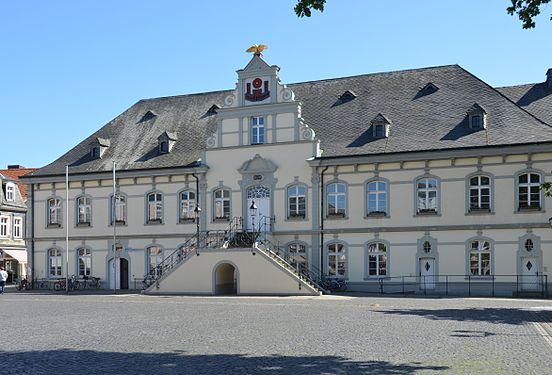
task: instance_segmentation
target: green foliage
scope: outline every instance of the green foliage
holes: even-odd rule
[[[523,23],[522,27],[525,29],[534,28],[536,23],[533,20],[533,18],[540,14],[540,8],[541,6],[550,2],[550,0],[511,0],[512,4],[507,10],[508,14],[513,15],[515,12]]]
[[[298,17],[311,17],[311,9],[317,10],[323,12],[326,0],[298,0],[298,2],[294,8],[295,12]]]
[[[552,183],[550,182],[545,182],[541,184],[540,189],[544,192],[545,196],[550,197],[552,197]]]

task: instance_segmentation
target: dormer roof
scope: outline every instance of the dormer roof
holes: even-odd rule
[[[380,113],[378,113],[371,121],[372,124],[391,124],[391,121],[384,115]]]
[[[468,110],[467,113],[471,115],[472,114],[485,114],[487,113],[484,108],[479,105],[478,103],[474,103]]]
[[[158,138],[158,140],[167,139],[172,141],[176,141],[178,139],[177,134],[178,133],[174,132],[164,131]]]
[[[110,147],[110,141],[109,139],[97,137],[92,143],[91,141],[91,145],[98,145],[104,147]]]

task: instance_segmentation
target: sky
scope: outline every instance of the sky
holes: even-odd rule
[[[511,0],[327,0],[324,13],[314,12],[312,18],[298,18],[293,10],[296,0],[160,0],[156,1],[134,0],[1,0],[0,5],[0,155],[0,169],[15,164],[31,167],[40,167],[52,162],[141,99],[229,89],[234,87],[237,79],[236,70],[243,68],[252,56],[244,51],[254,43],[267,44],[270,48],[262,53],[270,65],[279,65],[283,84],[363,74],[453,64],[458,64],[494,87],[543,82],[548,68],[552,68],[551,22],[552,4],[542,10],[535,29],[522,30],[521,21],[505,12]]]

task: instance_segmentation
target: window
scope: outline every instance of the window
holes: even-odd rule
[[[62,275],[62,259],[61,250],[57,249],[49,249],[48,252],[48,258],[49,276],[50,278],[61,277]]]
[[[15,185],[12,183],[7,183],[6,186],[6,200],[10,202],[15,200]]]
[[[481,115],[474,115],[472,116],[471,117],[471,124],[470,124],[472,129],[481,129],[483,126],[482,119]]]
[[[162,272],[161,265],[163,258],[163,253],[161,247],[157,246],[152,246],[147,248],[148,260],[148,266],[149,274],[156,276],[160,276]]]
[[[56,198],[52,198],[47,201],[48,212],[47,213],[48,217],[47,220],[48,226],[61,226],[62,220],[62,213],[61,200]]]
[[[541,179],[540,174],[536,173],[523,173],[518,178],[518,210],[541,210],[541,194],[540,189]]]
[[[384,124],[374,124],[374,137],[377,138],[381,138],[385,137],[385,129],[386,125]]]
[[[531,252],[534,248],[534,244],[532,240],[531,239],[527,239],[524,244],[524,247],[527,252]]]
[[[166,141],[161,141],[159,145],[159,153],[161,154],[165,154],[169,152],[168,142]]]
[[[215,220],[230,220],[230,211],[231,207],[230,202],[230,191],[225,189],[219,189],[214,192],[214,205],[215,213],[214,211]]]
[[[288,197],[288,218],[297,219],[302,219],[306,218],[306,187],[302,185],[295,185],[288,187],[287,191]]]
[[[470,274],[473,276],[487,276],[491,275],[491,246],[489,241],[483,240],[475,240],[470,242],[469,264],[470,270]]]
[[[252,117],[251,120],[251,144],[264,144],[265,142],[265,126],[264,117]]]
[[[163,213],[163,203],[162,198],[163,198],[161,193],[154,192],[147,195],[147,223],[162,223]]]
[[[91,250],[87,248],[80,248],[77,250],[78,258],[78,275],[80,278],[87,277],[91,276]]]
[[[429,241],[425,241],[422,246],[423,252],[427,254],[431,252],[432,248],[431,242]]]
[[[185,191],[180,193],[180,219],[179,217],[180,222],[187,222],[194,221],[196,217],[196,211],[195,213],[196,203],[196,193],[193,191]]]
[[[327,195],[328,201],[327,206],[328,212],[328,216],[338,216],[345,217],[346,207],[346,185],[342,183],[330,183],[327,188]]]
[[[487,176],[475,176],[470,178],[469,183],[469,197],[470,211],[491,211],[490,202],[491,195],[490,182],[490,178]]]
[[[92,159],[96,159],[100,157],[100,147],[92,147],[91,150],[91,157]]]
[[[13,226],[13,237],[18,239],[22,238],[22,218],[20,217],[14,217]]]
[[[307,268],[306,245],[299,243],[292,243],[288,245],[289,262],[298,273],[306,274],[308,270]]]
[[[346,271],[346,257],[345,248],[342,243],[332,243],[328,245],[328,275],[331,277],[337,277],[344,278]]]
[[[9,219],[10,218],[6,216],[2,216],[1,218],[0,216],[0,237],[8,237]]]
[[[91,223],[91,198],[84,196],[77,198],[77,225],[89,226]]]
[[[380,242],[375,242],[368,244],[367,249],[367,271],[369,277],[376,276],[383,276],[387,275],[387,247],[384,243]]]
[[[126,224],[126,197],[120,194],[116,194],[111,200],[112,210],[112,225],[114,220],[116,224]]]
[[[437,180],[433,178],[422,178],[417,181],[417,213],[437,213],[438,196],[437,193]]]
[[[374,181],[367,184],[367,215],[372,216],[382,215],[386,215],[388,211],[387,206],[387,183],[383,181]]]

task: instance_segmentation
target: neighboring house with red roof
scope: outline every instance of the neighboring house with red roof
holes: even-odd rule
[[[19,178],[36,170],[36,168],[25,168],[18,165],[11,165],[6,169],[0,169],[0,182],[1,186],[0,203],[0,264],[3,265],[8,273],[8,282],[14,282],[18,277],[26,275],[27,255],[25,243],[25,230],[27,206],[26,185],[21,182]]]

